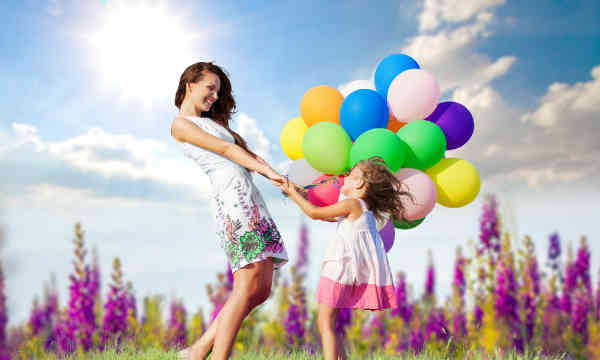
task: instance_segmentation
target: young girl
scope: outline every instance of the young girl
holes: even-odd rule
[[[317,290],[317,300],[319,304],[318,324],[321,334],[325,360],[329,360],[345,358],[342,342],[335,334],[335,325],[339,308],[378,310],[396,307],[396,300],[391,271],[381,238],[376,228],[376,219],[381,220],[386,214],[402,214],[403,208],[400,197],[408,194],[401,189],[401,183],[388,169],[381,158],[374,157],[360,162],[353,167],[345,180],[340,192],[345,199],[327,207],[317,207],[305,199],[295,184],[286,181],[281,187],[284,192],[299,205],[303,212],[313,219],[326,220],[339,217],[336,234],[330,241],[323,260],[321,274]]]

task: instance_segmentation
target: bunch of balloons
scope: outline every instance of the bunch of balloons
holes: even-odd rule
[[[288,171],[289,178],[300,185],[320,184],[309,189],[309,199],[314,205],[325,206],[337,202],[343,179],[340,175],[362,160],[375,156],[383,158],[387,166],[406,187],[413,199],[403,199],[406,207],[403,219],[392,218],[384,225],[379,226],[380,233],[389,235],[384,241],[387,250],[393,242],[393,228],[408,229],[418,226],[431,211],[437,203],[450,208],[462,207],[474,200],[480,190],[480,178],[474,166],[466,160],[445,157],[445,151],[459,148],[471,138],[474,128],[473,116],[465,106],[451,101],[439,103],[440,91],[437,81],[431,74],[421,68],[413,58],[404,54],[392,54],[383,59],[377,66],[374,77],[376,90],[359,89],[345,97],[335,88],[325,85],[313,87],[304,94],[300,106],[300,117],[293,118],[282,129],[280,143],[286,155],[293,161]]]

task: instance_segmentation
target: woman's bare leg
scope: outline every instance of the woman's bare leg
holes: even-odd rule
[[[238,270],[234,274],[234,282],[232,292],[228,300],[220,312],[220,318],[216,323],[216,331],[211,359],[216,360],[224,360],[228,358],[231,353],[232,347],[240,327],[243,320],[252,309],[266,300],[269,295],[272,282],[273,268],[273,263],[271,259],[267,259],[256,263],[250,264]]]
[[[337,309],[323,304],[319,304],[318,319],[318,324],[321,335],[323,350],[323,355],[326,360],[336,360],[338,351],[337,340],[335,333],[335,323],[337,316]]]

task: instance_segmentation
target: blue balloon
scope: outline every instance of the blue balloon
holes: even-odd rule
[[[387,100],[388,90],[390,85],[397,75],[406,70],[411,69],[419,69],[420,67],[416,61],[408,55],[402,54],[392,54],[383,59],[379,64],[376,69],[374,77],[375,87],[378,92]]]
[[[354,142],[362,133],[374,128],[386,128],[389,120],[389,112],[386,101],[378,92],[368,89],[360,89],[353,92],[346,97],[342,103],[340,110],[340,123]]]

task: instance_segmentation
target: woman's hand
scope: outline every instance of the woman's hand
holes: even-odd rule
[[[286,178],[282,175],[280,174],[269,166],[267,165],[263,171],[259,173],[269,179],[275,186],[279,186],[286,181]]]

